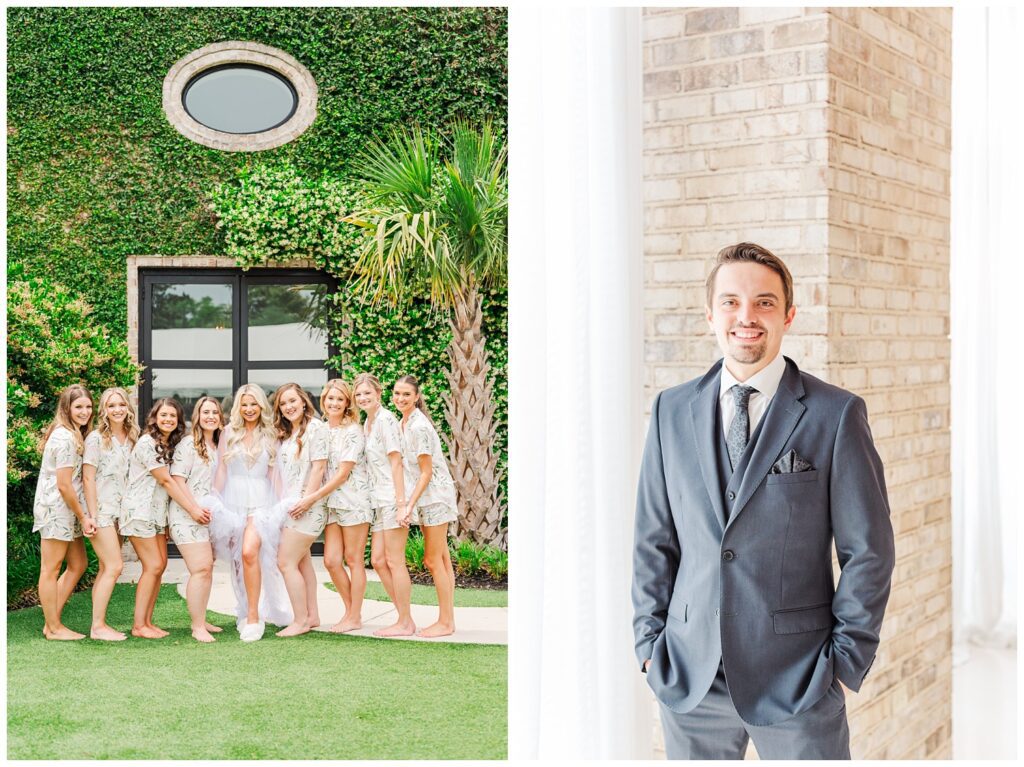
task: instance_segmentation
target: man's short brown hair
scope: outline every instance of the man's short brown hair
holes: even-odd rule
[[[727,264],[742,262],[751,262],[760,264],[773,270],[780,276],[783,285],[785,305],[785,310],[787,314],[793,305],[793,282],[790,272],[782,260],[766,249],[756,244],[745,242],[723,248],[717,255],[714,265],[707,279],[706,286],[706,299],[709,310],[713,305],[713,292],[716,276],[720,267]]]

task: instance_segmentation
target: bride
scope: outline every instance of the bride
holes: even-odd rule
[[[276,496],[273,469],[277,442],[270,406],[265,393],[257,384],[247,384],[240,387],[234,397],[228,424],[218,446],[218,460],[210,507],[213,512],[209,528],[218,558],[231,562],[233,584],[237,602],[237,625],[242,641],[258,641],[263,635],[266,622],[286,627],[293,621],[293,614],[281,574],[277,566],[277,550],[284,517]]]

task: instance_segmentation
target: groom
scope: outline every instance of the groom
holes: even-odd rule
[[[654,401],[639,482],[635,530],[633,598],[636,654],[659,701],[668,758],[741,760],[751,737],[761,759],[850,759],[844,692],[859,690],[875,656],[894,563],[894,543],[881,461],[873,445],[863,399],[800,371],[795,363],[779,354],[782,341],[794,318],[792,278],[784,262],[759,245],[743,243],[721,250],[708,279],[706,316],[724,356],[702,377],[659,393]],[[831,553],[833,539],[842,571],[837,584],[833,580]]]

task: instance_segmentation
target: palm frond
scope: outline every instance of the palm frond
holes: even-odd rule
[[[507,264],[507,220],[508,204],[506,167],[507,151],[505,145],[498,144],[490,122],[485,122],[478,131],[464,121],[456,121],[451,138],[452,157],[445,165],[447,179],[445,204],[458,235],[453,237],[455,258],[464,272],[473,274],[483,283],[503,279]]]
[[[438,145],[433,138],[417,127],[407,131],[393,131],[388,142],[378,140],[362,153],[355,164],[354,171],[364,180],[364,189],[374,204],[397,204],[410,211],[424,211],[430,204],[433,186],[433,172],[438,160]]]
[[[367,236],[358,254],[355,267],[356,276],[355,289],[371,302],[397,304],[406,296],[412,286],[420,284],[429,286],[432,301],[442,305],[449,305],[454,294],[453,286],[458,284],[458,273],[450,257],[447,238],[443,229],[432,212],[401,211],[369,211],[351,218],[353,222],[367,230]]]

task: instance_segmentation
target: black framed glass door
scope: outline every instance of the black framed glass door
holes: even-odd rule
[[[327,360],[337,352],[330,341],[326,308],[335,284],[328,274],[311,270],[281,270],[152,269],[139,271],[140,299],[140,360],[145,367],[140,393],[140,418],[144,418],[154,400],[172,396],[182,402],[189,419],[195,402],[204,395],[216,396],[228,413],[233,393],[243,383],[258,383],[271,396],[277,387],[290,381],[300,384],[317,404],[323,384],[337,373],[327,367]]]

